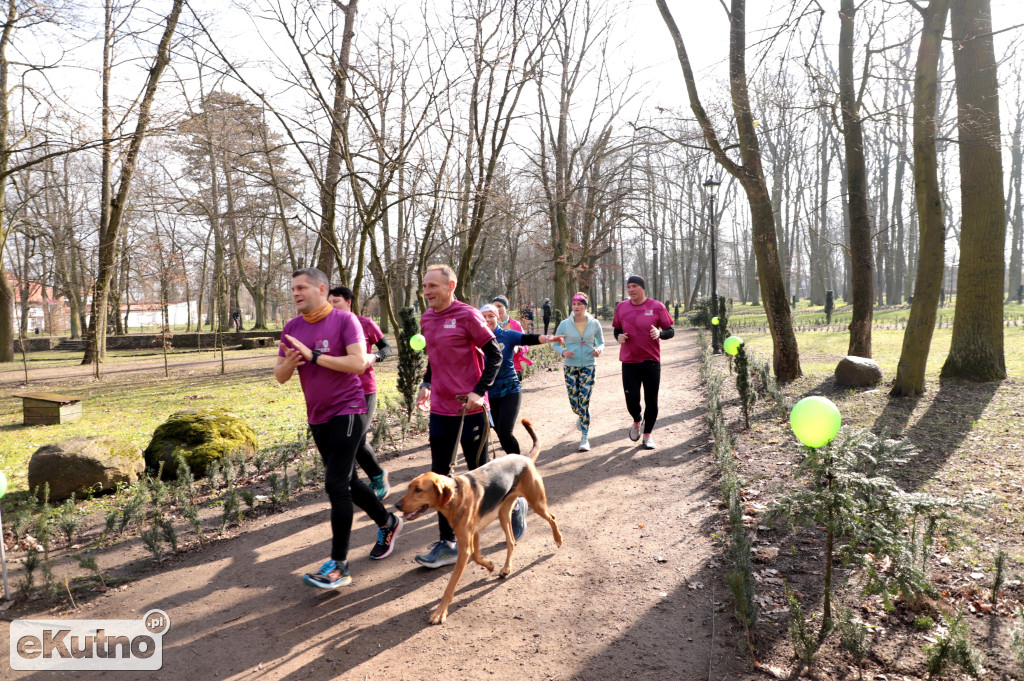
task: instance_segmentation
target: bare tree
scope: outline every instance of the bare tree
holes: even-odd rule
[[[917,204],[920,234],[914,296],[895,379],[891,395],[914,396],[925,391],[925,370],[934,329],[942,284],[945,234],[937,162],[935,117],[937,105],[938,71],[942,34],[945,28],[951,0],[931,0],[923,12],[924,23],[916,65],[914,92],[914,120],[913,124],[915,197]]]
[[[780,264],[774,214],[763,171],[759,144],[750,107],[745,66],[746,32],[746,0],[732,0],[729,13],[730,29],[730,84],[733,108],[739,139],[741,162],[737,163],[728,156],[700,100],[694,76],[682,37],[664,0],[657,0],[658,7],[673,39],[683,71],[692,111],[698,120],[707,143],[719,164],[740,181],[746,193],[750,205],[754,245],[761,292],[773,342],[773,361],[775,376],[781,381],[790,381],[802,375],[798,350]]]
[[[135,129],[121,163],[116,193],[111,189],[108,201],[104,201],[102,209],[106,212],[100,223],[97,275],[93,293],[92,316],[90,320],[90,343],[83,358],[82,364],[95,363],[97,377],[100,372],[99,366],[105,351],[105,346],[110,284],[116,262],[117,245],[123,216],[128,208],[131,185],[139,155],[151,121],[151,112],[160,78],[171,58],[171,43],[185,0],[172,0],[171,9],[143,90],[139,106]],[[104,120],[109,114],[109,95],[110,69],[105,57],[103,80],[104,96]],[[107,0],[107,18],[104,42],[111,38],[110,0]],[[109,130],[104,122],[104,143],[109,139]]]

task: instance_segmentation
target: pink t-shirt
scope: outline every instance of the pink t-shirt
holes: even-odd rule
[[[363,316],[357,316],[366,341],[367,353],[373,353],[375,344],[384,337],[380,328],[373,320]],[[363,374],[359,376],[362,386],[364,395],[376,394],[377,388],[372,364],[369,369]]]
[[[322,424],[339,415],[366,413],[366,405],[362,384],[358,375],[333,370],[307,362],[297,368],[306,403],[308,422],[313,425]],[[285,335],[291,335],[312,350],[318,350],[324,355],[347,356],[346,346],[357,344],[361,347],[366,343],[357,317],[352,313],[334,309],[323,319],[313,324],[306,322],[302,316],[295,317],[286,324],[282,332],[279,356],[284,356]]]
[[[517,372],[522,370],[522,366],[524,362],[528,365],[534,364],[525,358],[529,348],[525,346],[517,346],[516,350],[513,356],[514,368]],[[524,333],[524,329],[519,321],[508,316],[506,322],[499,321],[499,327],[504,328]]]
[[[664,304],[653,298],[648,297],[643,304],[635,305],[628,299],[619,303],[616,308],[612,324],[613,328],[618,328],[628,335],[628,340],[619,346],[619,359],[625,363],[638,363],[649,360],[660,362],[660,339],[651,339],[650,330],[652,325],[660,329],[672,327],[673,323]]]
[[[429,307],[421,316],[420,324],[422,333],[425,337],[431,370],[431,414],[459,416],[462,405],[455,396],[471,393],[482,375],[484,366],[484,354],[479,348],[494,337],[477,308],[456,300],[439,314]]]

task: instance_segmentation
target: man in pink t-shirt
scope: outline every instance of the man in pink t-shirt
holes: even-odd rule
[[[418,408],[430,411],[429,430],[432,472],[442,475],[448,475],[455,447],[460,445],[468,469],[472,470],[487,462],[490,453],[485,450],[486,419],[485,409],[487,388],[494,382],[502,361],[501,350],[477,309],[453,298],[457,281],[455,273],[449,265],[430,265],[423,278],[423,291],[428,307],[420,318],[421,332],[425,338],[428,357],[427,369],[417,399]],[[421,566],[435,568],[455,563],[458,555],[455,533],[443,515],[438,514],[440,540],[429,547],[427,553],[414,557]],[[464,406],[466,412],[460,439],[458,432]],[[465,405],[459,400],[458,396],[465,396]]]
[[[318,572],[304,575],[304,583],[317,588],[333,589],[351,584],[347,558],[353,518],[353,502],[365,511],[379,527],[377,542],[370,554],[371,559],[382,559],[391,553],[404,520],[385,509],[379,498],[354,473],[355,454],[364,428],[366,406],[360,376],[371,364],[366,351],[364,335],[356,316],[349,312],[334,309],[327,301],[328,280],[323,272],[315,268],[303,268],[292,274],[292,298],[300,315],[289,321],[283,329],[274,376],[279,383],[285,384],[297,370],[306,403],[309,427],[325,467],[325,486],[331,505],[330,518],[332,534],[331,555]]]
[[[620,346],[620,359],[622,363],[622,380],[627,408],[634,422],[629,431],[629,438],[633,441],[639,440],[642,432],[644,449],[656,449],[651,434],[658,415],[658,397],[661,370],[660,355],[660,341],[674,337],[673,323],[665,306],[655,299],[646,297],[645,282],[642,277],[635,275],[627,279],[627,293],[630,298],[617,304],[612,323],[614,335]],[[643,395],[644,407],[641,415],[641,390]]]

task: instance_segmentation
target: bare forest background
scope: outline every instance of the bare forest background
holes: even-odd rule
[[[649,74],[629,66],[620,25],[639,4],[573,0],[461,0],[423,4],[248,0],[223,6],[179,0],[5,0],[0,37],[0,362],[14,360],[14,339],[32,334],[32,301],[42,306],[42,333],[52,333],[55,310],[66,310],[69,336],[88,340],[82,363],[101,363],[107,334],[125,333],[130,306],[188,311],[182,330],[228,330],[239,310],[247,327],[266,328],[292,316],[290,272],[312,264],[354,289],[357,307],[393,331],[400,307],[423,307],[418,284],[427,264],[447,261],[459,271],[458,297],[474,304],[505,293],[515,310],[550,298],[563,312],[573,291],[586,291],[598,310],[622,300],[626,275],[645,276],[648,295],[688,310],[711,293],[710,238],[717,233],[717,290],[738,305],[763,305],[775,344],[774,369],[783,381],[801,374],[789,310],[794,298],[823,306],[829,293],[852,308],[850,353],[870,357],[871,313],[876,306],[912,306],[895,393],[920,393],[935,308],[946,294],[958,293],[954,339],[944,372],[984,380],[1002,376],[1002,304],[1022,298],[1024,93],[1019,28],[1003,19],[993,27],[989,0],[776,2],[749,22],[745,0],[723,2],[709,25],[683,17],[684,3],[656,0],[662,19],[642,38],[672,46],[678,58],[671,87],[652,94]],[[710,33],[730,51],[717,71],[694,69],[686,44]],[[705,186],[709,178],[721,184],[713,201]]]

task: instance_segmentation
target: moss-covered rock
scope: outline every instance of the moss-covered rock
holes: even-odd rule
[[[254,431],[241,417],[229,411],[220,409],[192,409],[175,413],[156,429],[152,439],[144,454],[147,468],[157,470],[160,462],[164,461],[163,478],[175,478],[177,473],[176,453],[181,453],[196,477],[205,476],[209,465],[237,451],[243,451],[248,455],[254,453],[258,445]]]

